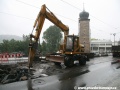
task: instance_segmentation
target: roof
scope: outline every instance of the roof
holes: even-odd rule
[[[82,19],[83,20],[88,19],[89,15],[89,13],[84,10],[79,14],[80,19]]]

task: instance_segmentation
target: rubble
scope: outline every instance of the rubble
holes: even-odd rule
[[[64,63],[59,64],[61,65],[56,65],[55,63],[47,61],[42,60],[41,62],[35,62],[33,63],[33,67],[29,70],[27,66],[26,68],[27,64],[28,63],[19,63],[11,65],[12,64],[6,65],[0,65],[0,83],[3,84],[15,82],[27,80],[30,78],[33,79],[41,77],[45,77],[53,75],[60,74],[64,72],[67,72],[66,67],[64,64]]]
[[[28,76],[28,68],[24,68],[26,67],[22,68],[15,64],[11,65],[0,65],[0,82],[4,84],[14,82],[16,81],[27,80]]]
[[[20,81],[28,80],[30,76],[31,79],[33,79],[41,77],[45,77],[55,74],[61,73],[64,71],[61,71],[66,68],[63,64],[62,64],[58,66],[56,66],[53,62],[49,62],[44,61],[40,62],[34,62],[33,64],[33,68],[32,68],[29,70],[27,66],[26,68],[27,64],[21,64],[21,63],[10,65],[12,64],[6,65],[0,65],[0,83],[3,84],[15,82]],[[62,69],[61,68],[62,65]]]

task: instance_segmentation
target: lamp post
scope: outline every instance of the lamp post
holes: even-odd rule
[[[116,33],[113,33],[114,39],[114,47],[115,45],[115,37]]]

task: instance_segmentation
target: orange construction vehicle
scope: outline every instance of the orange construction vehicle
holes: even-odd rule
[[[49,60],[55,62],[56,64],[60,64],[61,62],[65,64],[68,68],[69,67],[73,66],[75,60],[79,60],[79,63],[83,65],[85,65],[87,60],[88,60],[88,58],[84,53],[84,46],[80,44],[79,39],[79,37],[75,35],[69,35],[69,27],[62,23],[51,11],[47,8],[45,4],[43,5],[42,5],[41,9],[35,21],[33,28],[36,29],[35,35],[31,34],[30,37],[29,52],[28,60],[29,68],[32,66],[32,63],[34,59],[37,48],[38,42],[38,40],[40,36],[41,32],[45,19],[47,19],[53,23],[61,29],[64,33],[64,41],[62,45],[60,45],[60,53],[56,55],[56,54],[47,55],[46,58],[46,60]]]

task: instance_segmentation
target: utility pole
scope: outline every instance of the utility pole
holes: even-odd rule
[[[114,47],[115,45],[115,37],[116,33],[113,33],[114,39]]]

